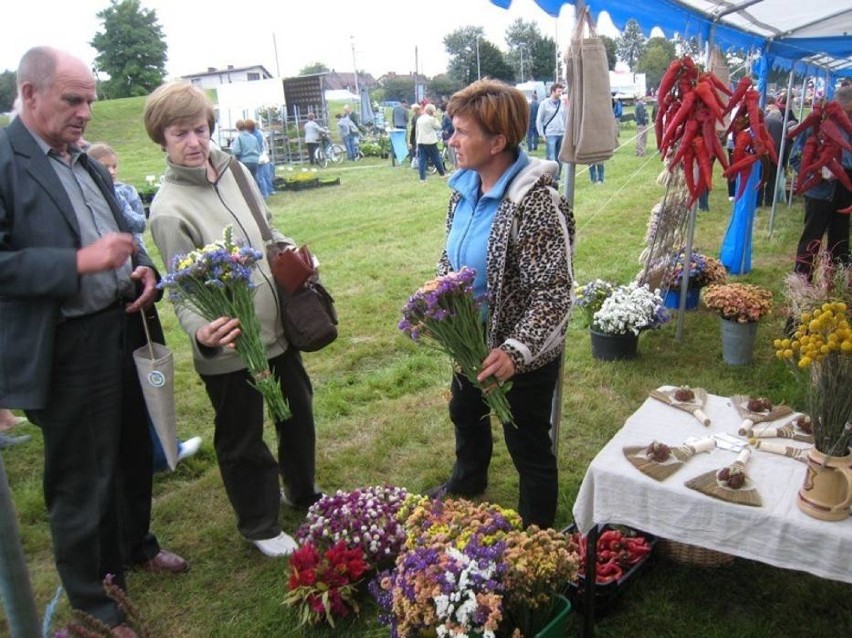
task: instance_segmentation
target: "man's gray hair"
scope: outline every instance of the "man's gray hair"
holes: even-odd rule
[[[51,47],[43,46],[38,46],[30,49],[21,58],[17,71],[17,86],[19,95],[24,83],[29,82],[39,89],[43,89],[49,86],[53,81],[57,65],[57,51]]]

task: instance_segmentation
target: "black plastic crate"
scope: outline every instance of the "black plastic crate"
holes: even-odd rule
[[[614,581],[603,584],[597,584],[595,588],[595,616],[598,617],[609,613],[626,589],[647,566],[655,550],[658,540],[655,536],[626,526],[614,525],[604,525],[599,529],[598,538],[605,530],[616,529],[629,536],[641,536],[646,539],[651,548],[650,552],[622,573],[621,577]],[[585,589],[584,585],[585,571],[585,563],[580,566],[578,581],[569,583],[566,595],[572,603],[572,607],[579,612],[583,611],[585,600]],[[567,534],[574,534],[577,530],[576,525],[572,524],[562,531]]]

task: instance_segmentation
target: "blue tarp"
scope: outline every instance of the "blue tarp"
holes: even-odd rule
[[[400,163],[404,160],[408,153],[407,136],[407,131],[404,129],[396,129],[389,132],[391,143],[397,163]]]
[[[756,162],[753,166],[742,195],[735,200],[730,221],[720,251],[720,260],[730,274],[739,275],[749,273],[751,268],[752,230],[756,206],[756,191],[760,182],[762,167],[760,162]],[[736,192],[739,192],[741,175],[737,179]]]

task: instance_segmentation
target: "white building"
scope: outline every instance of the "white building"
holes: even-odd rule
[[[203,89],[207,89],[229,84],[263,80],[273,78],[272,74],[261,65],[256,65],[244,67],[236,67],[229,65],[224,69],[218,69],[211,67],[205,72],[183,76],[183,79],[190,81],[193,85]]]

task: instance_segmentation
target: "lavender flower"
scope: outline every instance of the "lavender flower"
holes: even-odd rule
[[[423,335],[428,337],[457,364],[462,374],[483,391],[484,400],[502,423],[514,423],[507,397],[512,383],[499,384],[493,377],[482,384],[476,378],[480,371],[482,362],[488,354],[484,321],[482,316],[485,299],[473,295],[474,269],[466,267],[429,281],[413,294],[402,309],[402,317],[397,327],[417,343]]]

